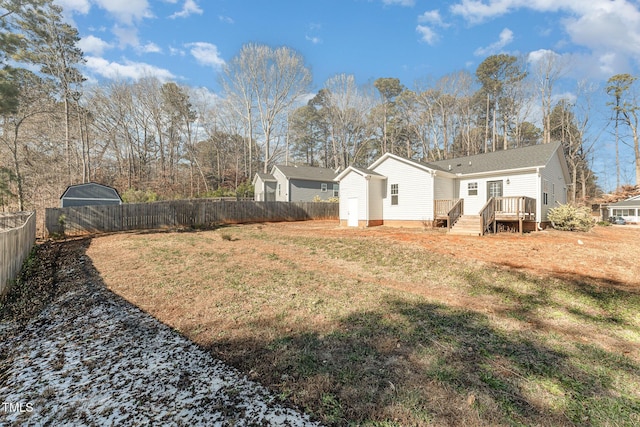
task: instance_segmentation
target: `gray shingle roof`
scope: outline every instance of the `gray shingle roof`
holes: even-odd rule
[[[541,167],[546,165],[559,147],[561,143],[556,142],[552,143],[498,151],[428,163],[427,166],[431,166],[451,173],[470,174],[504,170],[509,170],[526,168]]]
[[[112,200],[121,200],[121,199],[118,193],[114,188],[100,184],[94,183],[87,183],[68,186],[61,198],[87,199]]]
[[[256,175],[263,181],[275,181],[275,177],[271,174],[266,173],[262,172],[257,172]]]
[[[636,199],[637,200],[628,199],[626,200],[625,200],[614,203],[609,204],[608,207],[640,207],[640,200]]]
[[[299,179],[311,181],[334,181],[338,174],[332,169],[307,166],[284,166],[280,165],[275,167],[278,169],[289,179]]]

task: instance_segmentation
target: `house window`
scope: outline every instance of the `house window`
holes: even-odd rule
[[[398,196],[399,192],[398,188],[398,184],[391,184],[391,192],[390,190],[391,196],[391,205],[398,205]]]
[[[321,192],[327,192],[327,185],[326,183],[322,183],[321,186]]]
[[[613,216],[621,216],[626,217],[635,216],[635,209],[614,209],[612,210]]]
[[[339,184],[333,184],[333,197],[339,197]]]
[[[476,182],[472,182],[468,183],[468,195],[471,196],[477,196],[478,192],[478,183]]]

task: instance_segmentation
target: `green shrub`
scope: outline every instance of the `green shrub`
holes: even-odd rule
[[[152,191],[148,190],[139,190],[131,188],[127,190],[122,194],[122,198],[125,203],[141,203],[154,202],[159,200],[158,194]]]
[[[586,207],[580,207],[570,204],[565,204],[549,210],[548,217],[555,229],[567,231],[589,231],[594,225],[590,210]]]

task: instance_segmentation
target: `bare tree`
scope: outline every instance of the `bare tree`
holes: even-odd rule
[[[540,95],[540,99],[542,112],[543,134],[543,143],[547,143],[551,142],[551,118],[553,90],[556,83],[566,72],[568,68],[568,61],[556,53],[548,50],[538,51],[529,55],[531,74]]]
[[[286,120],[287,111],[307,92],[311,82],[311,72],[305,65],[303,57],[298,53],[287,47],[272,48],[268,46],[255,44],[248,44],[243,46],[239,54],[231,60],[229,65],[224,69],[222,81],[226,97],[237,100],[236,104],[243,106],[237,110],[242,111],[247,123],[248,131],[252,133],[252,120],[255,114],[260,124],[261,137],[264,156],[264,165],[263,170],[267,172],[273,158],[272,145],[276,138],[277,126]]]

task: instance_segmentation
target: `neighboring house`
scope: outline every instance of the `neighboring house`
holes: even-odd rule
[[[277,182],[273,175],[259,172],[260,173],[256,173],[252,182],[254,189],[254,201],[275,201],[275,198],[277,186]]]
[[[488,153],[428,163],[421,162],[386,153],[366,169],[349,167],[337,176],[340,186],[340,220],[342,225],[357,226],[391,225],[396,226],[422,226],[441,221],[454,230],[476,235],[506,227],[531,230],[547,225],[547,211],[559,203],[566,203],[569,174],[562,148],[559,142]]]
[[[640,195],[638,195],[625,200],[610,204],[607,206],[608,212],[608,216],[623,217],[627,223],[640,223]]]
[[[335,180],[337,174],[333,169],[307,166],[287,166],[279,165],[273,167],[270,174],[258,173],[254,176],[253,182],[254,188],[254,200],[259,201],[302,201],[327,200],[334,197],[338,197],[338,184]]]
[[[114,204],[119,205],[123,203],[118,191],[111,187],[96,183],[86,183],[68,186],[60,198],[61,200],[61,207],[83,206],[94,205],[110,205]]]

